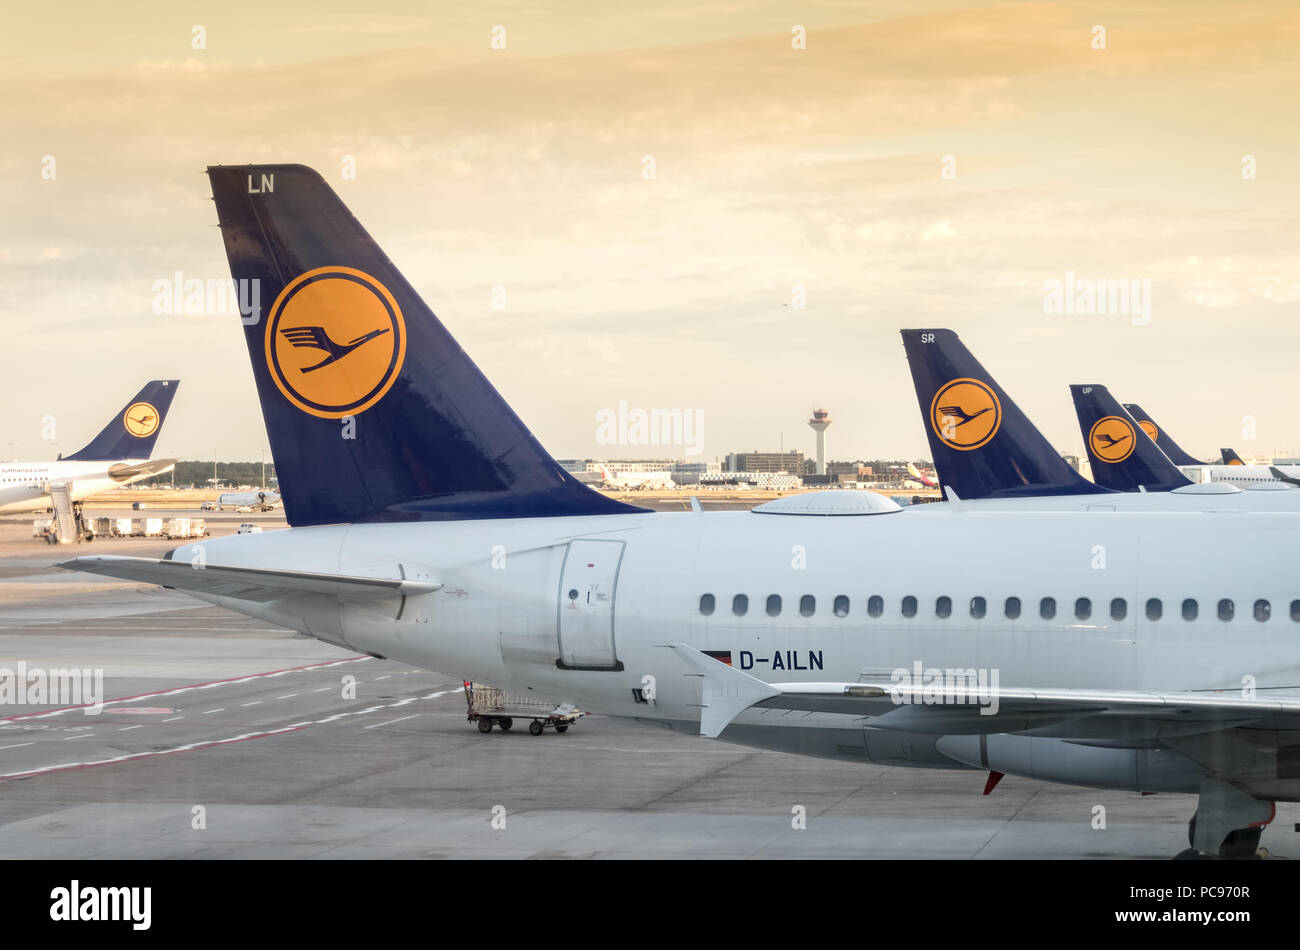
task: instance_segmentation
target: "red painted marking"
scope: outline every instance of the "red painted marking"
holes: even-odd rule
[[[25,779],[41,775],[123,763],[144,758],[156,757],[250,740],[275,735],[287,734],[307,727],[295,725],[295,727],[249,735],[192,744],[181,748],[138,753],[97,762],[81,763],[59,766],[45,767],[0,777],[0,782]]]
[[[1261,822],[1250,823],[1249,827],[1264,827],[1271,823],[1276,818],[1276,802],[1271,802],[1271,809],[1270,816],[1265,820]]]
[[[309,664],[302,666],[239,676],[177,687],[104,701],[104,706],[128,701],[172,694],[176,692],[265,677],[298,671],[323,668],[367,659],[371,657],[359,655],[340,660]],[[58,713],[91,707],[96,704],[87,704],[64,707],[0,719],[0,722],[10,722],[29,718],[52,715]]]

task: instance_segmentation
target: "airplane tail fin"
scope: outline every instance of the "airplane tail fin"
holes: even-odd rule
[[[1166,491],[1192,484],[1146,433],[1144,429],[1101,384],[1070,386],[1085,447],[1092,467],[1093,479],[1100,485],[1120,491],[1135,491],[1141,488],[1151,491]]]
[[[1202,461],[1194,458],[1182,449],[1168,434],[1163,428],[1154,423],[1150,416],[1138,404],[1123,404],[1123,406],[1161,450],[1176,466],[1193,465],[1204,465]]]
[[[908,329],[901,332],[940,486],[952,489],[960,499],[1097,493],[1105,491],[1080,476],[1059,454],[950,329],[917,330]]]
[[[1221,448],[1221,461],[1224,466],[1240,466],[1245,465],[1243,461],[1233,448]]]
[[[207,169],[233,279],[260,281],[260,300],[274,301],[269,310],[246,320],[244,330],[288,520],[293,526],[358,521],[441,520],[623,513],[642,510],[610,499],[581,484],[547,453],[322,177],[302,165],[211,166]]]
[[[91,442],[75,453],[62,458],[73,461],[103,461],[150,458],[167,413],[179,384],[179,380],[155,380],[146,384],[112,419]]]

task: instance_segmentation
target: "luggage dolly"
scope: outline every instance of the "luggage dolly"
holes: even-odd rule
[[[585,714],[568,705],[559,706],[529,697],[510,694],[501,689],[477,682],[463,681],[467,704],[467,720],[477,723],[480,732],[486,734],[491,732],[494,726],[504,732],[512,729],[515,718],[530,720],[528,730],[532,736],[541,736],[546,728],[553,728],[557,733],[564,734],[571,724]]]

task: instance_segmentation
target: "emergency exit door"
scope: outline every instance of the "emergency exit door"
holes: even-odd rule
[[[616,654],[614,623],[615,595],[624,542],[609,540],[576,540],[568,544],[561,575],[557,628],[559,651],[557,666],[563,669],[616,671],[624,669]]]

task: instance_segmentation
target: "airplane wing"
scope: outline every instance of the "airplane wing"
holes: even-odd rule
[[[1245,726],[1256,730],[1300,730],[1300,690],[1259,690],[1251,696],[1235,691],[1156,692],[1112,690],[1001,688],[980,692],[971,684],[884,684],[821,682],[766,683],[681,643],[670,644],[702,682],[701,734],[715,738],[741,712],[752,707],[787,711],[830,712],[871,717],[871,727],[935,735],[982,735],[1032,732],[1036,735],[1086,740],[1157,741]]]
[[[83,556],[59,563],[60,568],[140,581],[178,590],[225,596],[261,602],[304,593],[334,595],[346,600],[407,596],[430,593],[441,588],[441,583],[400,579],[209,565],[198,567],[189,562],[121,556]]]

